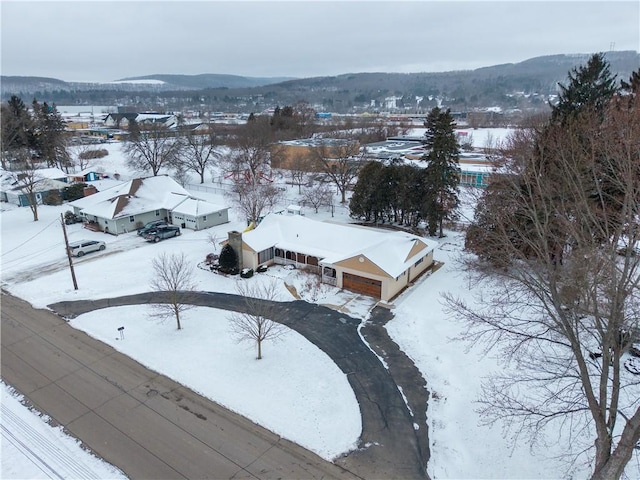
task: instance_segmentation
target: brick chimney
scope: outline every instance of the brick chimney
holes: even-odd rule
[[[95,186],[91,185],[87,185],[89,186],[84,187],[83,192],[83,196],[86,197],[94,194],[98,192]]]
[[[241,271],[243,268],[243,263],[242,240],[242,233],[238,231],[229,231],[228,234],[228,243],[234,251],[238,259],[238,269]]]

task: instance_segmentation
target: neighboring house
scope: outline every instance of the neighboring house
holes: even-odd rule
[[[405,232],[387,231],[362,227],[315,221],[299,215],[288,215],[270,214],[254,229],[245,233],[229,232],[229,243],[236,251],[241,250],[242,268],[257,268],[262,265],[279,264],[292,264],[299,268],[304,268],[319,274],[322,282],[389,301],[398,294],[433,264],[433,252],[438,243]]]
[[[53,168],[41,168],[37,170],[38,176],[44,178],[57,181],[66,183],[68,174],[59,168],[51,167]]]
[[[156,123],[168,128],[174,128],[178,125],[178,120],[176,116],[172,114],[142,113],[111,113],[105,118],[104,127],[128,129],[133,121],[139,124],[150,123]]]
[[[201,135],[208,134],[210,131],[210,125],[206,123],[189,123],[178,126],[179,134],[186,135],[190,134]]]
[[[69,185],[66,182],[66,173],[57,168],[44,168],[23,174],[19,172],[0,172],[0,201],[11,203],[20,206],[30,206],[30,201],[29,196],[26,192],[25,181],[34,183],[33,191],[35,198],[37,204],[44,204],[48,195],[54,195],[56,199],[61,199],[63,190]]]
[[[56,180],[45,178],[41,178],[34,187],[34,194],[37,204],[43,204],[49,195],[54,195],[61,200],[63,191],[69,184]],[[17,181],[12,183],[3,185],[0,200],[20,206],[30,206],[30,200],[29,196]]]
[[[89,181],[95,181],[101,179],[101,174],[91,169],[86,169],[80,172],[67,174],[67,177],[70,183],[83,183]]]
[[[145,113],[140,113],[136,118],[136,122],[141,125],[146,123],[149,124],[157,124],[170,129],[176,128],[178,124],[178,120],[176,116],[171,114],[169,115],[165,114]]]
[[[193,197],[181,186],[171,178],[165,175],[151,177],[137,178],[69,203],[76,215],[81,215],[95,229],[116,235],[133,231],[153,220],[164,220],[185,228],[198,229],[205,228],[229,221],[226,207],[218,207]],[[176,217],[174,211],[178,212]]]
[[[125,129],[129,127],[130,123],[135,120],[139,113],[111,113],[107,115],[104,121],[104,126],[111,128],[121,128]]]

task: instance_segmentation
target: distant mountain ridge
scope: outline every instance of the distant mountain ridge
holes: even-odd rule
[[[169,74],[154,74],[144,76],[130,77],[119,79],[112,82],[68,82],[54,78],[44,77],[18,76],[1,76],[0,80],[3,98],[8,93],[27,93],[43,92],[55,90],[78,91],[98,90],[102,89],[109,90],[135,91],[156,90],[198,90],[212,88],[252,88],[292,80],[294,77],[247,77],[225,74],[205,74],[191,75]],[[157,80],[159,83],[144,83],[143,80]]]
[[[254,112],[280,105],[291,105],[299,101],[306,101],[318,109],[342,113],[348,112],[390,110],[404,112],[423,110],[442,104],[453,110],[467,111],[479,108],[498,106],[505,109],[545,108],[548,97],[558,93],[558,83],[566,82],[569,70],[586,63],[591,54],[559,54],[536,57],[519,62],[459,71],[411,73],[347,73],[335,76],[300,78],[276,77],[248,77],[225,74],[201,74],[197,75],[159,74],[124,78],[114,82],[98,83],[66,82],[55,78],[4,76],[0,77],[0,91],[3,101],[13,94],[28,98],[32,96],[59,104],[131,104],[131,96],[135,92],[137,104],[143,103],[147,109],[158,108],[158,98],[164,99],[160,104],[163,109],[193,108],[219,112],[233,107],[238,111]],[[627,80],[640,66],[640,54],[635,51],[613,51],[604,53],[618,79]]]
[[[124,78],[116,81],[123,82],[129,82],[139,80],[159,80],[171,86],[192,89],[223,88],[247,88],[258,87],[282,82],[295,79],[292,77],[249,77],[226,74],[202,74],[192,75],[170,74],[155,74],[151,75]]]

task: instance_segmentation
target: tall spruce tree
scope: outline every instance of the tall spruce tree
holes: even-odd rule
[[[376,223],[382,219],[383,213],[388,206],[388,190],[384,187],[385,177],[385,166],[381,163],[376,161],[372,161],[365,164],[360,171],[358,176],[358,180],[353,189],[353,194],[349,201],[350,215],[355,218],[362,218],[366,221]]]
[[[564,124],[576,115],[587,110],[596,110],[601,116],[604,109],[617,90],[616,83],[616,75],[611,74],[609,64],[606,60],[603,53],[598,53],[591,56],[586,65],[574,68],[569,73],[567,85],[560,85],[560,91],[558,103],[552,106],[552,122]]]
[[[6,170],[11,168],[11,162],[30,158],[29,150],[33,146],[34,140],[33,131],[33,120],[27,108],[22,99],[14,95],[10,99],[7,103],[3,103],[1,107],[1,116],[2,120],[1,125],[2,163],[2,168]]]
[[[57,110],[55,104],[50,105],[46,102],[40,103],[34,99],[32,104],[35,127],[34,131],[35,135],[35,147],[39,160],[45,162],[51,167],[58,167],[68,172],[71,161],[67,148],[67,135],[65,131],[65,125],[60,114]]]
[[[423,216],[427,222],[429,234],[433,236],[438,232],[441,238],[443,234],[443,220],[454,218],[456,210],[459,204],[458,191],[460,178],[459,157],[459,147],[455,133],[455,123],[449,110],[444,111],[435,106],[430,112],[425,122],[427,130],[425,144],[428,150],[423,159],[428,162],[424,172],[425,192],[425,201],[423,205]]]

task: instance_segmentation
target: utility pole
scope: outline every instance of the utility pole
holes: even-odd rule
[[[61,223],[63,231],[65,243],[65,248],[67,255],[71,274],[74,287],[74,290],[78,290],[78,287],[71,256],[66,229],[64,218],[63,214],[61,212]]]

